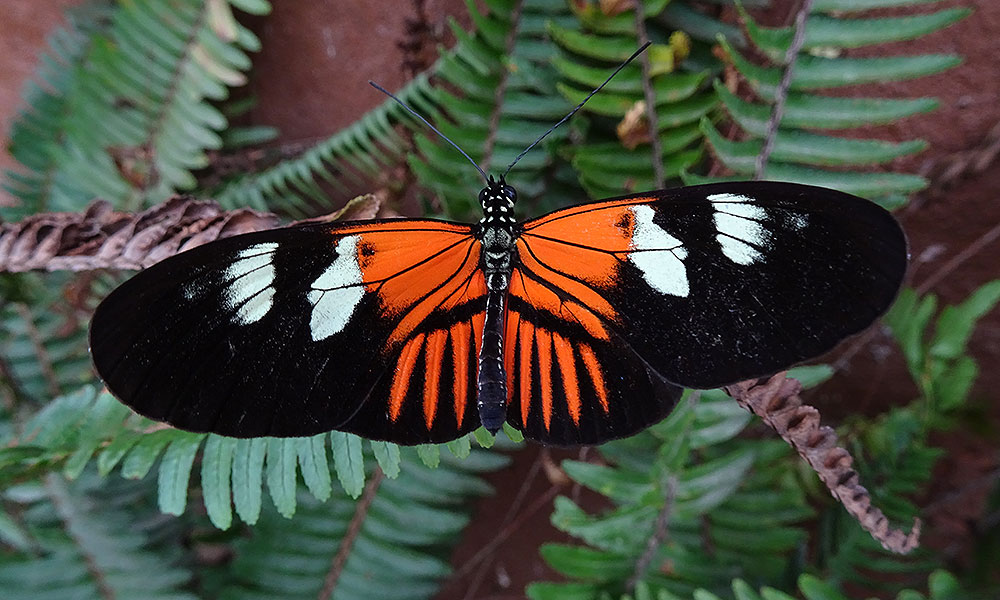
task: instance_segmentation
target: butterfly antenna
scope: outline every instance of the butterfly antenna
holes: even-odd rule
[[[450,144],[455,148],[476,167],[485,180],[489,183],[489,178],[482,168],[461,148],[454,142],[447,137],[426,119],[397,97],[379,85],[369,80],[369,84],[375,88],[388,96],[421,121],[439,136]]]
[[[581,102],[576,107],[520,153],[508,167],[504,173],[503,177],[504,179],[514,165],[529,151],[554,130],[571,117],[579,110],[583,107],[586,102],[610,82],[610,80],[647,48],[652,42],[646,42],[618,67],[601,85],[596,88]]]

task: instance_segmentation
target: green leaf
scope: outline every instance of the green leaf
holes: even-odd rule
[[[807,600],[844,600],[844,596],[839,593],[833,586],[811,575],[805,574],[799,577],[798,584],[800,589]]]
[[[305,483],[312,494],[320,501],[326,501],[330,496],[332,491],[330,470],[327,457],[326,434],[320,434],[304,438],[298,438],[295,443],[299,463]]]
[[[932,98],[900,99],[828,97],[798,92],[788,94],[781,123],[786,128],[843,129],[878,124],[889,123],[908,116],[933,110],[939,105],[938,101]],[[759,137],[765,136],[771,113],[771,106],[749,102],[730,92],[721,81],[715,81],[712,85],[729,114],[746,131]]]
[[[76,448],[70,456],[65,465],[63,471],[67,478],[73,479],[79,476],[100,444],[116,429],[120,429],[121,424],[129,413],[128,409],[108,393],[101,393],[97,398],[81,428],[76,444]]]
[[[775,161],[793,162],[801,164],[825,166],[872,165],[889,162],[899,157],[918,152],[926,148],[926,143],[922,141],[913,141],[897,143],[874,140],[849,139],[819,135],[797,130],[780,130],[775,138],[772,156]],[[701,129],[717,155],[730,169],[741,172],[752,172],[755,166],[756,157],[762,152],[763,141],[755,140],[736,142],[727,139],[713,127],[707,118],[702,118]]]
[[[943,373],[935,377],[933,383],[934,395],[937,401],[937,411],[948,412],[957,409],[966,399],[978,374],[978,368],[975,361],[971,357],[961,356],[955,360],[954,364]]]
[[[267,438],[267,453],[266,457],[267,485],[276,508],[282,516],[289,518],[294,515],[296,506],[297,474],[296,468],[298,455],[297,447],[300,440],[295,438],[272,438]]]
[[[231,476],[233,465],[233,459],[237,443],[237,439],[211,434],[207,436],[202,456],[202,463],[201,482],[203,499],[208,517],[214,526],[220,529],[228,529],[232,523]]]
[[[119,463],[137,442],[144,437],[140,432],[126,430],[119,433],[99,454],[97,460],[98,473],[102,476],[109,474]]]
[[[395,479],[400,473],[400,450],[398,445],[392,443],[379,441],[372,441],[370,442],[374,456],[376,460],[386,477],[390,479]]]
[[[264,464],[267,447],[267,438],[237,439],[233,459],[232,483],[233,487],[233,502],[236,512],[245,523],[252,525],[257,522],[260,515]]]
[[[826,59],[821,57],[801,56],[798,60],[792,82],[792,88],[797,90],[838,87],[863,83],[891,81],[899,81],[934,74],[954,67],[961,63],[961,59],[955,55],[933,54],[927,54],[916,56]]]
[[[886,8],[900,6],[908,6],[940,2],[940,0],[814,0],[812,7],[812,12],[857,12],[880,8]]]
[[[447,443],[446,445],[453,455],[460,459],[466,458],[470,455],[471,449],[471,441],[468,435],[466,435]]]
[[[422,444],[417,446],[416,447],[416,451],[422,463],[428,467],[435,468],[440,464],[440,448],[436,445]]]
[[[525,594],[532,600],[596,600],[599,596],[599,588],[595,584],[579,582],[563,582],[559,583],[545,582],[534,582],[525,587]]]
[[[122,476],[131,479],[142,479],[153,465],[163,449],[178,435],[177,430],[159,430],[143,436],[132,448],[122,465]]]
[[[970,9],[946,9],[934,13],[896,17],[860,19],[846,19],[817,15],[811,16],[806,23],[806,33],[802,49],[807,50],[821,48],[856,48],[875,44],[914,39],[950,25],[971,13]],[[777,61],[783,60],[794,34],[794,28],[788,27],[775,29],[758,27],[752,19],[746,19],[748,33],[755,45]]]
[[[558,572],[566,576],[587,581],[620,581],[628,578],[635,569],[629,556],[617,556],[613,554],[584,547],[577,547],[558,544],[544,544],[539,549],[540,554],[547,563]]]
[[[650,492],[654,488],[645,473],[632,473],[622,469],[617,469],[607,466],[571,460],[563,460],[561,467],[571,479],[613,500],[620,502],[635,501]]]
[[[959,305],[947,307],[942,311],[935,328],[935,334],[930,344],[929,354],[936,358],[957,358],[964,352],[969,338],[977,322],[994,308],[1000,300],[1000,280],[995,280],[984,284]]]
[[[177,435],[167,448],[160,465],[158,481],[158,499],[160,510],[165,513],[177,516],[183,514],[186,504],[189,479],[194,459],[201,444],[206,434],[191,434],[184,431],[184,435]]]
[[[337,431],[332,431],[330,435],[332,454],[339,481],[347,494],[354,498],[359,498],[364,488],[365,472],[360,438],[356,435]]]

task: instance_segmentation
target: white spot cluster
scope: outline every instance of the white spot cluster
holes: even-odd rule
[[[663,294],[687,298],[689,294],[689,285],[684,262],[687,257],[687,251],[679,240],[671,235],[653,221],[655,210],[647,205],[638,205],[631,208],[634,216],[634,224],[631,243],[633,251],[629,253],[629,261],[639,269],[647,283],[654,289]]]
[[[345,236],[339,240],[335,247],[338,256],[313,283],[307,297],[313,306],[310,321],[310,330],[313,341],[323,340],[343,330],[364,295],[363,276],[358,260],[357,251],[358,236]]]
[[[483,225],[494,225],[499,223],[506,227],[515,224],[515,219],[513,215],[513,204],[510,199],[504,195],[492,195],[485,198],[481,205],[485,214],[479,222]]]
[[[244,325],[255,323],[264,317],[273,306],[275,270],[272,262],[273,254],[279,245],[270,242],[257,244],[240,251],[235,261],[226,268],[223,277],[227,287],[223,296],[226,306],[231,310],[235,310],[233,317],[234,322]]]
[[[760,248],[770,247],[770,234],[762,223],[767,217],[766,210],[753,204],[751,198],[741,195],[724,193],[711,195],[706,198],[714,204],[714,222],[717,232],[716,238],[721,245],[724,255],[736,264],[747,265],[762,259]]]

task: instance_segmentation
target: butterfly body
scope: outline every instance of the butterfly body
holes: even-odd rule
[[[405,444],[448,441],[483,425],[494,433],[505,421],[535,441],[563,445],[598,443],[634,433],[666,417],[685,387],[710,388],[773,373],[826,352],[843,338],[861,331],[887,309],[900,286],[908,260],[905,236],[891,215],[871,202],[825,188],[770,182],[725,183],[657,191],[578,205],[518,224],[512,215],[516,193],[500,178],[480,193],[484,219],[474,225],[423,219],[310,224],[228,238],[187,251],[151,267],[120,286],[97,308],[90,331],[95,367],[112,392],[139,413],[187,429],[240,437],[310,435],[335,429]]]
[[[498,182],[491,177],[486,188],[480,192],[480,202],[484,213],[475,236],[481,243],[481,266],[487,290],[483,338],[478,359],[477,392],[477,405],[481,424],[495,435],[505,420],[507,399],[506,374],[503,362],[503,328],[507,294],[514,263],[517,257],[516,241],[517,223],[514,217],[515,189],[506,185],[503,176]]]

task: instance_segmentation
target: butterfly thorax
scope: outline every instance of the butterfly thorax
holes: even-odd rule
[[[479,223],[478,237],[482,245],[482,266],[489,291],[506,291],[516,254],[515,243],[515,230],[517,226],[513,211],[516,195],[516,191],[502,180],[496,181],[491,178],[489,185],[480,192],[479,198],[484,214]]]
[[[503,355],[502,341],[505,306],[510,277],[516,258],[516,222],[513,211],[516,195],[514,188],[505,184],[503,176],[498,182],[491,177],[487,186],[480,192],[479,199],[485,214],[480,222],[477,237],[482,245],[481,264],[488,291],[486,300],[483,339],[479,359],[477,403],[482,423],[490,432],[495,433],[501,426],[505,418],[507,397],[506,376],[502,359]]]

